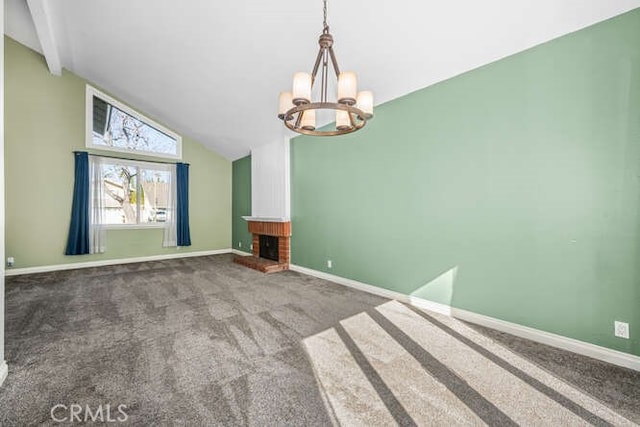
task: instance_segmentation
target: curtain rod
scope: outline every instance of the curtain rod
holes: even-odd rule
[[[139,159],[129,158],[114,156],[98,154],[94,154],[86,152],[89,156],[100,157],[114,159],[129,161],[142,162],[150,163],[165,164],[172,164],[183,163],[181,162],[169,162],[165,161],[147,160],[143,160]],[[86,151],[73,151],[74,155],[76,153],[82,153]],[[183,164],[189,165],[189,163],[185,163]]]

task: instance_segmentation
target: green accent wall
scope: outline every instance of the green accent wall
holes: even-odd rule
[[[162,247],[163,229],[116,229],[107,231],[107,249],[105,254],[76,256],[64,256],[71,211],[73,187],[74,150],[85,150],[85,80],[64,69],[61,77],[51,75],[42,56],[5,36],[5,88],[6,256],[15,256],[15,268],[42,266],[133,257],[140,257],[185,252],[231,248],[231,162],[183,135],[183,161],[190,164],[190,221],[192,246],[179,249]]]
[[[356,134],[328,139],[300,136],[291,141],[292,223],[292,263],[299,265],[621,351],[640,356],[640,10],[636,10],[378,106],[370,124]],[[631,340],[614,338],[614,320],[630,322]]]
[[[232,240],[233,248],[245,252],[251,252],[252,236],[248,231],[248,223],[241,216],[249,216],[252,214],[251,195],[251,155],[232,162],[233,176],[232,226]]]

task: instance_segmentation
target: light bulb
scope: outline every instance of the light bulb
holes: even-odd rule
[[[315,110],[311,109],[310,110],[306,110],[301,113],[302,114],[303,114],[301,121],[301,128],[303,129],[312,131],[315,130],[316,124]]]
[[[311,98],[311,75],[308,73],[302,72],[298,72],[294,74],[293,85],[293,104],[298,105],[309,103]]]
[[[360,91],[357,96],[357,102],[356,107],[361,110],[365,113],[365,118],[368,119],[373,117],[373,93],[370,91]]]
[[[285,113],[294,106],[292,99],[292,92],[281,92],[279,96],[279,112],[278,116],[280,119],[284,119]]]
[[[341,72],[338,78],[338,102],[349,105],[353,105],[356,103],[357,85],[357,75],[353,72]]]
[[[336,110],[336,129],[339,130],[347,130],[351,128],[352,127],[349,113],[347,111],[341,110]]]

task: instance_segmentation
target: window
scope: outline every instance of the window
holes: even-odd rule
[[[101,185],[102,191],[96,196],[98,199],[93,207],[101,210],[102,225],[152,225],[162,226],[167,220],[172,208],[172,185],[175,181],[172,165],[143,162],[138,162],[107,158],[102,158],[100,175],[102,180]]]
[[[181,159],[181,137],[137,112],[88,85],[86,89],[86,125],[87,131],[86,146],[90,148],[176,159]]]

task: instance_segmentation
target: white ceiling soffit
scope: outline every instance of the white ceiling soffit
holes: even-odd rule
[[[289,89],[294,71],[311,71],[317,50],[317,39],[322,27],[322,2],[293,0],[198,1],[150,0],[123,1],[105,0],[47,0],[48,18],[62,66],[85,78],[183,135],[193,138],[229,159],[235,159],[248,154],[251,148],[277,141],[289,134],[276,116],[279,91]],[[365,0],[329,0],[329,25],[334,36],[337,59],[342,70],[352,70],[358,72],[360,89],[373,89],[377,105],[536,45],[638,7],[640,0],[484,0],[464,0],[429,2],[414,0],[377,1]],[[5,0],[6,33],[23,44],[42,52],[26,0]]]

